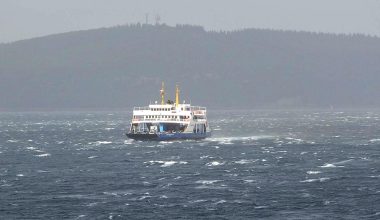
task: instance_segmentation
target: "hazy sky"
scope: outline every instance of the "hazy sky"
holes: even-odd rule
[[[39,36],[70,31],[112,26],[140,22],[145,22],[145,14],[149,13],[149,21],[153,24],[155,15],[159,14],[162,22],[170,25],[181,24],[194,24],[201,25],[208,29],[218,30],[223,29],[227,30],[245,28],[261,28],[301,30],[320,32],[351,33],[362,33],[380,36],[380,0],[234,0],[134,0],[6,0],[0,0],[0,42],[7,42]]]

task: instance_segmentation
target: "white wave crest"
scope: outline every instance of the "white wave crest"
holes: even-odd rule
[[[95,144],[97,146],[101,145],[112,144],[112,142],[110,141],[96,141]]]
[[[327,164],[325,164],[319,167],[326,168],[333,168],[337,167],[333,164],[325,163]]]
[[[304,183],[319,182],[324,182],[330,179],[331,178],[319,178],[317,179],[309,179],[301,181],[300,182]]]
[[[238,137],[240,136],[234,137],[221,137],[209,138],[206,140],[214,142],[219,142],[227,144],[229,144],[233,141],[245,141],[256,140],[267,139],[271,139],[275,138],[274,136],[264,135],[259,135],[255,136],[244,136]]]
[[[307,174],[312,175],[319,174],[322,172],[320,171],[307,171]]]
[[[224,162],[214,161],[207,163],[206,166],[219,166],[224,164]]]
[[[110,131],[110,130],[114,130],[116,128],[109,127],[111,128],[105,128],[105,130]]]
[[[240,164],[246,164],[253,163],[259,160],[255,159],[257,160],[253,160],[241,159],[243,160],[236,161],[233,163]]]
[[[129,145],[133,143],[135,141],[132,139],[127,139],[129,140],[125,140],[124,143],[125,144]]]
[[[216,204],[222,204],[228,202],[225,200],[221,200],[215,203]]]
[[[19,140],[7,140],[8,143],[15,143],[19,142]]]
[[[145,164],[148,163],[152,165],[157,164],[161,164],[161,167],[169,167],[176,164],[186,164],[189,162],[183,161],[147,161],[149,162],[144,162]]]
[[[380,139],[372,139],[368,141],[371,143],[375,143],[380,142]]]
[[[194,183],[196,183],[205,185],[209,185],[213,184],[217,182],[220,182],[220,180],[199,180]]]
[[[46,153],[44,154],[36,155],[34,156],[39,157],[47,157],[52,155],[48,153]]]

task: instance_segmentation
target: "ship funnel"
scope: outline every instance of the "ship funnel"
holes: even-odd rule
[[[179,103],[179,94],[180,92],[179,87],[180,86],[176,85],[176,107],[178,107]]]
[[[160,91],[161,99],[161,105],[164,105],[165,103],[165,93],[164,82],[162,82],[162,86]]]

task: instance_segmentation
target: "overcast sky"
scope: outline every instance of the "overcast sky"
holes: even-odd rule
[[[204,26],[207,30],[226,30],[246,28],[263,28],[312,31],[317,32],[352,33],[361,33],[380,36],[380,0],[234,0],[134,0],[6,0],[0,0],[0,42],[8,42],[56,33],[120,25],[128,23],[145,22],[145,15],[149,13],[149,22],[153,24],[155,15],[159,14],[162,22],[169,25],[182,24],[195,24]]]

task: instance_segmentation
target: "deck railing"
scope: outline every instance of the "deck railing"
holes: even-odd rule
[[[147,122],[152,121],[157,122],[155,121],[171,122],[187,122],[191,120],[189,119],[180,119],[164,118],[156,118],[148,119],[139,118],[135,119],[132,119],[132,122],[136,122],[134,123],[141,122]]]

